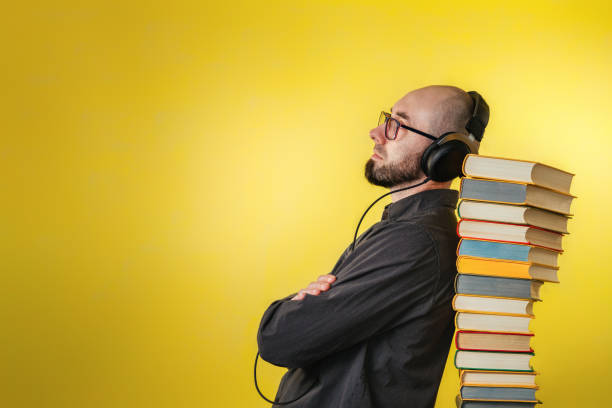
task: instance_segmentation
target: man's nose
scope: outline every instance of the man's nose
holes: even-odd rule
[[[384,134],[384,129],[383,125],[380,125],[370,130],[369,134],[371,138],[377,144],[381,144],[379,145],[385,144],[387,140]]]

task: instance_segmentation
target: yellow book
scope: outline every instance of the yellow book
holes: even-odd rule
[[[539,280],[539,281],[559,283],[557,272],[559,268],[531,262],[514,261],[466,256],[458,256],[456,263],[458,272],[465,274],[503,277],[508,278],[513,278]]]

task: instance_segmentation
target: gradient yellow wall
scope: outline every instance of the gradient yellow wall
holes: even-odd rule
[[[609,366],[612,361],[610,316],[612,281],[610,229],[612,121],[612,44],[611,13],[606,3],[552,1],[540,2],[363,2],[96,2],[52,2],[6,6],[2,19],[2,140],[0,145],[1,185],[0,405],[14,407],[267,407],[254,390],[252,374],[258,324],[266,307],[276,299],[292,293],[332,268],[342,250],[351,242],[358,219],[372,201],[387,191],[367,184],[362,171],[374,145],[368,135],[382,109],[387,109],[409,90],[431,84],[449,84],[480,92],[491,106],[491,118],[480,153],[545,162],[576,173],[572,191],[577,196],[560,270],[561,284],[543,286],[543,302],[536,306],[535,369],[540,372],[538,397],[549,407],[602,406],[609,404]],[[457,371],[449,358],[435,407],[453,407],[458,387]],[[272,398],[284,370],[260,361],[260,386]],[[360,232],[378,220],[388,196],[368,213]]]

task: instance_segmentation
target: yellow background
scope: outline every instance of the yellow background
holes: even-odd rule
[[[507,2],[363,2],[109,2],[33,3],[4,6],[1,26],[2,42],[1,240],[0,331],[0,406],[12,407],[267,407],[252,385],[257,329],[263,312],[272,301],[301,289],[320,274],[329,273],[343,249],[351,242],[359,217],[371,202],[387,190],[367,184],[362,171],[374,145],[368,134],[380,114],[408,91],[430,84],[448,84],[482,93],[492,110],[480,153],[539,161],[576,173],[572,191],[577,196],[561,262],[560,284],[545,284],[533,324],[540,399],[549,407],[607,406],[611,350],[610,188],[612,32],[608,4],[583,1]],[[459,379],[452,362],[452,347],[435,407],[453,407]],[[272,399],[284,369],[259,361],[260,387]],[[388,196],[368,212],[360,233],[379,220]]]

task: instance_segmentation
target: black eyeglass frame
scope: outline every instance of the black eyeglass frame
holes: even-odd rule
[[[438,138],[429,134],[414,128],[404,125],[396,119],[392,117],[390,113],[381,110],[381,115],[379,116],[379,120],[378,125],[380,126],[382,124],[382,120],[383,114],[385,118],[384,123],[385,137],[389,140],[395,140],[400,127],[407,129],[428,138],[432,140],[437,140]],[[389,137],[387,129],[388,129],[388,123],[390,120],[395,122],[397,124],[396,128],[395,133],[392,138]]]

